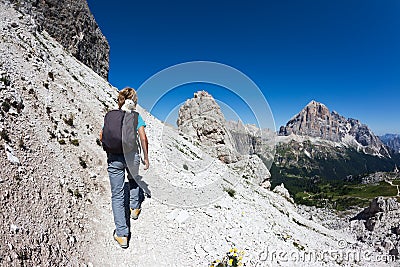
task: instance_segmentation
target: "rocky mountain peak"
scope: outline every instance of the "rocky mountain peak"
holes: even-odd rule
[[[211,154],[212,154],[224,162],[229,163],[238,161],[239,156],[234,149],[234,144],[231,136],[225,127],[225,118],[219,106],[211,95],[205,91],[199,91],[195,93],[193,98],[187,100],[180,108],[177,122],[178,128],[180,131],[196,139],[200,143],[211,148]]]
[[[330,116],[330,112],[328,108],[323,104],[314,100],[312,100],[312,101],[308,103],[306,107],[302,110],[302,112],[306,112],[309,116],[313,115],[322,119],[326,118],[324,117],[326,116]]]
[[[390,154],[385,146],[377,136],[371,131],[367,125],[363,124],[358,119],[349,118],[347,119],[335,111],[330,112],[328,108],[323,104],[312,100],[309,104],[290,120],[286,125],[280,128],[279,135],[287,136],[293,134],[303,136],[315,137],[335,142],[349,141],[349,138],[346,139],[346,135],[356,142],[353,142],[358,146],[362,147],[366,153],[373,154],[379,154],[385,156],[389,156]]]
[[[333,141],[340,141],[341,138],[340,133],[340,120],[338,120],[339,115],[337,113],[331,114],[328,108],[323,104],[312,100],[309,104],[290,120],[286,125],[286,127],[281,126],[280,131],[280,135],[288,135],[293,134],[309,136],[314,137],[319,137]]]
[[[242,123],[227,122],[219,106],[213,97],[207,91],[199,91],[194,93],[194,97],[186,101],[179,110],[179,115],[177,123],[179,131],[187,136],[189,136],[214,158],[217,158],[228,165],[231,169],[237,172],[242,176],[256,184],[261,185],[266,188],[270,187],[269,179],[271,175],[263,162],[254,152],[261,150],[261,137],[252,135]]]
[[[314,100],[312,100],[306,105],[306,109],[307,107],[311,108],[326,109],[328,109],[325,105],[321,103]]]

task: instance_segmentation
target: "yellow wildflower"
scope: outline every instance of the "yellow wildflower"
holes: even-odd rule
[[[237,252],[237,248],[233,248],[233,252],[237,253],[235,252]]]
[[[228,251],[231,253],[234,251],[232,248]]]
[[[231,266],[232,266],[233,262],[233,259],[231,259],[228,261],[228,265]]]

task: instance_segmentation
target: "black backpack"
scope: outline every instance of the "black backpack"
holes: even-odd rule
[[[137,132],[138,118],[139,114],[137,112],[133,111],[129,113],[121,110],[113,110],[106,113],[104,120],[104,125],[102,137],[102,142],[103,148],[107,153],[118,154],[128,153],[129,152],[134,151],[138,152],[139,145],[138,144]]]

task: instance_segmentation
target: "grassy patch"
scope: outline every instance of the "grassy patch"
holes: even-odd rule
[[[0,81],[3,82],[5,86],[9,86],[11,85],[11,81],[9,77],[10,76],[4,75],[3,75],[0,77]]]
[[[102,143],[99,138],[96,138],[96,143],[98,146],[102,146]]]
[[[4,101],[3,103],[2,101],[2,107],[3,111],[8,112],[10,110],[11,106],[9,102],[8,101]]]
[[[301,251],[305,250],[305,247],[298,242],[297,241],[293,241],[294,248],[295,246],[297,249]]]
[[[77,139],[73,139],[69,142],[75,146],[79,146],[79,140]]]
[[[400,179],[397,179],[392,181],[393,185],[400,185]]]
[[[0,133],[0,137],[7,142],[11,142],[11,140],[7,131],[8,130],[3,129]]]
[[[296,203],[306,205],[320,207],[328,207],[340,210],[345,210],[353,206],[363,207],[367,206],[372,199],[379,196],[393,197],[397,195],[397,190],[396,186],[392,186],[386,182],[382,182],[375,184],[357,184],[348,182],[344,182],[332,184],[328,181],[319,181],[317,185],[318,190],[313,192],[303,191],[294,193],[294,199]]]
[[[63,117],[63,121],[68,125],[72,127],[74,124],[74,117],[71,113],[68,118],[65,117],[64,119]]]
[[[81,157],[77,158],[79,159],[79,163],[81,166],[81,167],[85,169],[86,167],[87,169],[87,164],[85,160]]]
[[[388,183],[383,181],[378,184],[356,185],[344,186],[349,188],[348,193],[344,196],[357,197],[362,198],[369,199],[373,198],[377,196],[396,196],[397,194],[397,190],[395,186],[392,186]]]
[[[61,145],[65,145],[66,143],[64,139],[60,139],[59,141],[58,139],[59,144]]]
[[[192,159],[201,159],[201,157],[200,157],[194,152],[185,144],[184,143],[180,143],[176,140],[174,140],[175,142],[174,147],[179,150],[179,151]]]
[[[341,198],[337,198],[333,203],[332,207],[340,211],[344,211],[350,208],[351,207],[365,207],[369,205],[370,201],[369,199],[353,197],[339,197]]]
[[[234,197],[236,193],[236,191],[234,189],[230,188],[224,188],[224,191],[227,192],[230,197],[234,198]]]
[[[80,193],[78,189],[76,189],[73,193],[74,196],[78,198],[82,198],[82,194]]]

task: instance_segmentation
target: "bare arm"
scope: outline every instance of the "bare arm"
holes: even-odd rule
[[[143,151],[144,156],[144,160],[145,168],[144,168],[146,171],[149,167],[148,150],[148,140],[145,131],[145,127],[143,126],[141,126],[138,130],[139,135],[142,149]]]

